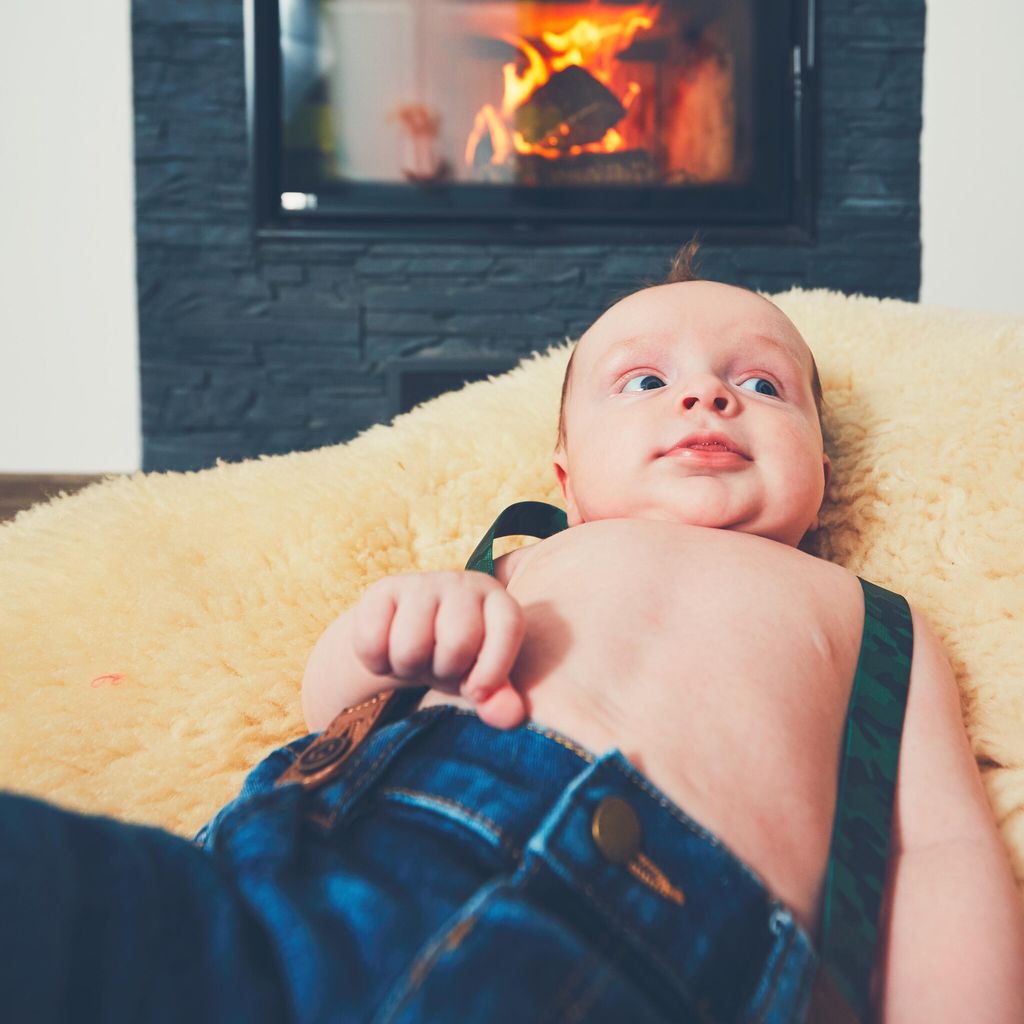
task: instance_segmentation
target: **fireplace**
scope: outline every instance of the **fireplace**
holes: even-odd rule
[[[810,225],[810,108],[813,74],[813,4],[808,0],[765,4],[750,0],[662,0],[656,3],[542,0],[254,0],[250,14],[249,73],[257,214],[263,231],[326,230],[388,238],[600,240],[617,238],[678,239],[689,229],[732,240],[806,239]]]
[[[132,0],[136,222],[144,468],[182,470],[344,441],[439,390],[501,371],[529,354],[578,335],[621,295],[662,278],[675,251],[699,227],[703,238],[701,276],[771,292],[799,286],[916,300],[920,283],[919,150],[925,9],[921,0],[778,0],[753,4],[747,23],[741,4],[665,1],[662,14],[688,19],[688,67],[698,80],[702,53],[723,51],[728,39],[750,39],[749,81],[743,86],[737,52],[732,62],[735,103],[736,137],[729,160],[736,180],[724,182],[709,156],[701,181],[670,180],[681,159],[635,132],[640,98],[628,99],[629,81],[672,80],[663,60],[636,78],[607,86],[626,112],[611,128],[623,137],[618,151],[650,148],[655,181],[569,184],[525,180],[530,160],[490,171],[486,146],[501,147],[500,126],[481,134],[473,154],[476,181],[462,163],[477,113],[488,103],[502,115],[503,84],[469,103],[458,144],[442,142],[455,114],[435,103],[444,119],[421,153],[401,122],[378,116],[395,149],[390,172],[322,162],[338,155],[325,22],[318,5],[259,0]],[[556,47],[540,37],[524,12],[521,22],[499,24],[487,39],[463,40],[492,80],[509,62],[524,77],[531,52],[500,37],[525,38],[555,73]],[[652,30],[637,28],[614,52],[641,56]],[[381,76],[395,78],[394,53],[384,38]],[[415,0],[364,0],[364,10],[382,10]],[[557,161],[595,153],[554,145]],[[502,0],[466,0],[465,11],[501,6]],[[472,35],[457,17],[448,34]],[[671,122],[673,105],[663,102],[658,118]],[[442,158],[452,164],[448,177],[437,173]],[[756,168],[744,185],[744,158]],[[779,205],[770,212],[762,185]],[[505,131],[516,127],[515,105]]]

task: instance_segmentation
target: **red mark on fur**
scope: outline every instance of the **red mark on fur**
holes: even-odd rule
[[[111,686],[116,686],[120,684],[124,677],[122,674],[115,673],[97,676],[90,683],[90,688],[96,688],[100,686],[105,682],[110,682]]]

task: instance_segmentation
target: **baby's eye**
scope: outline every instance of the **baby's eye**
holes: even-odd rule
[[[651,390],[665,386],[665,382],[659,377],[653,374],[642,374],[629,379],[621,390],[630,392]],[[640,383],[638,388],[633,388],[629,386],[636,382]]]
[[[751,382],[758,382],[767,385],[772,391],[766,391],[756,383],[753,390],[760,394],[766,394],[778,396],[778,391],[774,384],[766,378],[754,376],[742,382],[739,386],[742,387]]]

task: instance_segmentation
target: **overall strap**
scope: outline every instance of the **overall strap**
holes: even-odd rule
[[[493,542],[496,538],[508,536],[532,536],[544,539],[567,528],[567,517],[564,511],[550,504],[534,501],[521,501],[508,506],[497,518],[468,559],[465,568],[494,575]]]
[[[897,769],[913,650],[913,633],[910,607],[903,597],[859,578],[864,593],[865,615],[860,652],[847,714],[845,747],[841,763],[831,847],[825,882],[820,943],[821,965],[834,987],[860,1020],[866,1020],[869,1012],[869,985],[876,949],[880,910],[887,869]]]

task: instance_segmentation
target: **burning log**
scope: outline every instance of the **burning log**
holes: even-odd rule
[[[533,154],[517,156],[515,180],[517,184],[533,186],[622,185],[650,184],[659,178],[653,158],[646,150],[633,149],[607,153],[585,153],[553,159]]]
[[[625,116],[626,110],[614,93],[579,65],[571,65],[555,74],[515,111],[515,126],[528,143],[566,150],[573,146],[598,142],[608,130]]]

